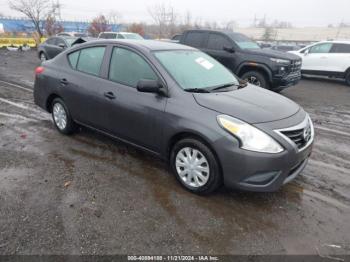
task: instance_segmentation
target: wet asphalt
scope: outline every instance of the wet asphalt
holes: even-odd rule
[[[33,104],[33,71],[38,62],[35,52],[12,53],[0,49],[0,254],[204,254],[292,254],[339,255],[350,254],[350,88],[340,81],[308,78],[281,93],[302,105],[314,120],[316,131],[314,150],[308,165],[298,178],[275,193],[249,193],[222,189],[210,196],[200,197],[187,192],[180,187],[169,171],[167,165],[156,158],[134,148],[83,128],[74,136],[63,136],[56,131],[50,116]]]

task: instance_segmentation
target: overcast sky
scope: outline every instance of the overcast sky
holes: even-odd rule
[[[118,0],[59,0],[62,5],[62,19],[82,20],[80,19],[89,20],[99,14],[108,14],[112,9],[122,14],[122,22],[152,22],[147,10],[156,4],[163,2],[168,5],[172,5],[179,14],[185,14],[188,10],[192,15],[193,19],[207,20],[213,22],[224,23],[231,20],[235,20],[240,26],[249,26],[253,21],[255,15],[259,18],[266,16],[269,21],[277,19],[278,20],[291,22],[294,26],[326,26],[329,24],[339,24],[343,19],[345,23],[350,23],[350,0],[239,0],[175,0],[171,1],[165,0],[126,0],[122,1]],[[4,15],[19,16],[20,14],[9,9],[8,4],[8,0],[0,0],[0,13]]]

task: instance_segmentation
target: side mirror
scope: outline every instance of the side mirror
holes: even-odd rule
[[[66,45],[62,43],[61,42],[58,46],[63,49],[66,48]]]
[[[139,92],[152,93],[162,93],[161,91],[163,86],[162,85],[159,81],[155,80],[142,79],[138,81],[137,85],[137,89]]]
[[[307,56],[309,53],[310,49],[309,48],[304,51],[304,55]]]
[[[224,50],[230,53],[234,53],[235,51],[236,50],[232,47],[230,47],[224,46],[223,49]]]

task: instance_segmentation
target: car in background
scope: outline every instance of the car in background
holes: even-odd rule
[[[136,33],[126,32],[101,32],[98,37],[100,39],[126,39],[143,40],[144,38],[142,36]]]
[[[295,51],[300,49],[301,47],[297,45],[285,44],[279,44],[271,46],[271,49],[274,50],[284,52]]]
[[[49,38],[44,42],[38,46],[37,52],[39,58],[42,62],[53,58],[66,49],[77,44],[83,43],[88,41],[90,39],[86,38],[82,38],[62,36],[55,36]]]
[[[311,75],[332,77],[336,78],[345,79],[346,83],[350,86],[350,41],[323,41],[308,46],[297,51],[290,52],[301,57],[303,62],[301,70],[302,74]]]
[[[70,37],[68,36],[75,37],[87,37],[89,36],[85,33],[73,32],[62,32],[60,33],[59,33],[55,36],[66,36]]]
[[[277,92],[283,89],[297,84],[301,78],[301,58],[295,55],[267,49],[263,49],[256,43],[243,34],[230,32],[211,30],[189,30],[184,32],[179,43],[194,47],[203,51],[213,57],[242,79],[250,83],[264,88],[273,90]]]
[[[176,178],[183,187],[192,192],[203,194],[212,192],[223,184],[229,187],[252,191],[275,191],[298,176],[305,167],[312,150],[314,131],[310,117],[299,105],[285,97],[253,85],[242,84],[236,76],[212,57],[194,48],[174,43],[149,40],[100,40],[83,44],[67,50],[53,60],[45,62],[35,70],[34,99],[35,103],[52,114],[53,122],[59,132],[63,134],[70,134],[76,130],[77,125],[82,125],[128,143],[162,158],[169,163]]]
[[[174,35],[171,39],[171,41],[176,42],[180,42],[180,40],[182,35],[181,34],[178,34]]]

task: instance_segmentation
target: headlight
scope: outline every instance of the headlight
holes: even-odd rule
[[[254,127],[242,121],[226,115],[219,115],[217,118],[219,125],[224,129],[238,138],[241,142],[241,148],[248,150],[257,152],[270,153],[279,153],[284,150],[281,145],[277,142],[271,137],[265,133]]]
[[[271,58],[270,58],[270,60],[276,63],[281,64],[290,64],[290,60],[281,59]]]

